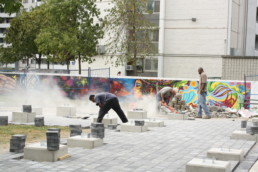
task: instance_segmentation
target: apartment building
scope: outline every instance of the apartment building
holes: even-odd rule
[[[169,78],[185,78],[194,79],[198,78],[197,70],[201,65],[209,77],[213,77],[222,78],[223,72],[223,60],[222,56],[253,56],[257,55],[258,45],[257,9],[257,0],[218,0],[214,1],[206,0],[196,0],[192,1],[186,0],[150,0],[146,8],[154,8],[153,15],[147,16],[151,21],[155,21],[159,27],[158,35],[155,40],[159,50],[156,57],[147,58],[142,61],[139,60],[138,65],[143,66],[143,72],[139,71],[138,75],[143,76],[155,76]],[[111,63],[105,63],[102,56],[98,56],[93,64],[85,64],[84,67],[89,67],[111,66]],[[130,66],[127,65],[116,68],[112,67],[111,74],[116,74],[119,70],[125,75],[131,70]],[[103,10],[112,6],[112,0],[104,0],[97,3],[102,12]],[[105,15],[104,11],[101,15]],[[101,44],[106,44],[102,42]]]
[[[192,1],[186,0],[148,0],[147,9],[153,11],[153,14],[145,14],[146,18],[153,22],[159,27],[158,31],[152,33],[151,37],[153,42],[158,48],[157,55],[136,61],[139,67],[138,76],[147,76],[171,78],[181,78],[194,79],[198,78],[197,70],[201,65],[209,77],[216,77],[223,78],[223,73],[225,73],[225,69],[231,70],[228,66],[232,65],[233,63],[223,61],[223,57],[228,56],[258,56],[258,14],[257,10],[258,4],[258,0],[218,0],[214,1],[208,0],[196,0]],[[119,70],[124,75],[130,74],[131,66],[126,64],[116,67],[113,60],[106,60],[109,58],[105,54],[105,40],[100,40],[98,48],[99,55],[95,57],[96,61],[90,64],[86,63],[81,64],[83,69],[92,68],[111,68],[111,76],[116,76]],[[98,0],[97,5],[101,12],[101,18],[104,18],[107,13],[106,9],[113,8],[112,0]],[[29,10],[30,8],[40,4],[39,0],[23,0],[24,10]],[[75,70],[78,69],[78,61],[71,62],[71,68]],[[58,65],[53,65],[52,68],[59,68]],[[5,29],[9,25],[5,23]],[[65,69],[65,65],[60,67]]]

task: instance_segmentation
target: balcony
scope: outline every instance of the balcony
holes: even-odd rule
[[[10,27],[10,23],[1,23],[0,26],[0,28],[9,28]]]
[[[16,17],[16,14],[12,14],[10,15],[7,13],[0,13],[0,17],[3,18],[12,18]]]

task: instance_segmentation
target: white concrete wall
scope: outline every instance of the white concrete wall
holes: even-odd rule
[[[225,54],[225,41],[227,38],[227,27],[228,5],[228,0],[218,0],[214,1],[208,0],[196,0],[192,1],[186,0],[166,0],[165,31],[165,54],[199,54],[220,55]],[[190,18],[197,18],[197,22],[192,22]]]
[[[246,55],[249,56],[254,56],[255,54],[255,45],[256,27],[256,14],[257,4],[257,0],[248,0],[248,15],[247,30],[246,47]]]
[[[222,60],[220,56],[226,54],[228,47],[227,43],[228,35],[228,0],[218,0],[214,1],[208,0],[196,0],[192,1],[186,0],[166,0],[165,29],[165,42],[164,73],[164,77],[183,78],[197,79],[199,77],[197,71],[198,67],[202,66],[209,77],[222,77]],[[196,22],[191,21],[192,18],[197,18]]]
[[[83,63],[82,64],[82,69],[88,69],[89,66],[92,69],[109,68],[110,68],[110,76],[112,77],[116,77],[118,72],[121,71],[121,76],[125,76],[125,68],[124,66],[120,66],[116,67],[114,63],[116,61],[114,60],[108,60],[108,58],[103,56],[97,56],[96,58],[95,56],[95,61],[93,63],[89,64],[87,62]],[[76,60],[76,66],[75,66],[78,70],[78,63]],[[82,74],[87,74],[87,72],[82,72]],[[77,73],[78,75],[78,72],[74,72]],[[103,75],[107,76],[104,74],[103,74]]]
[[[222,58],[219,56],[214,56],[210,57],[206,56],[200,57],[188,57],[190,56],[180,57],[176,56],[174,57],[165,57],[164,60],[164,67],[165,69],[164,74],[166,77],[173,78],[182,78],[195,79],[199,79],[199,75],[197,71],[199,67],[203,67],[208,77],[221,77],[222,75]]]

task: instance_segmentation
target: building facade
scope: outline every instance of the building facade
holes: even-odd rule
[[[243,60],[247,56],[258,56],[258,14],[257,10],[258,4],[258,0],[218,0],[214,1],[208,0],[196,0],[192,1],[186,0],[148,0],[147,8],[153,12],[152,14],[146,14],[145,16],[150,22],[154,22],[159,28],[158,32],[152,33],[152,41],[158,48],[158,52],[156,56],[149,57],[137,60],[137,67],[139,65],[138,76],[146,76],[170,78],[179,78],[194,79],[198,78],[197,68],[202,66],[209,77],[214,77],[223,78],[223,71],[230,71],[230,69],[224,70],[225,66],[233,66],[231,65],[223,65],[223,57],[228,56],[243,56]],[[95,68],[111,68],[111,76],[116,76],[120,70],[122,76],[130,74],[131,67],[127,64],[116,66],[114,60],[110,60],[105,54],[105,39],[99,41],[98,49],[99,55],[95,57],[95,61],[91,64],[85,63],[82,64],[82,69]],[[97,0],[97,6],[101,12],[101,19],[108,15],[106,10],[113,7],[112,0]],[[40,4],[39,0],[23,0],[25,11]],[[0,43],[2,36],[1,31],[8,26],[7,22],[0,24]],[[78,70],[78,61],[71,62],[71,69]],[[66,65],[51,65],[55,69],[65,69]],[[47,68],[43,63],[42,68]],[[1,13],[0,15],[7,15]],[[77,73],[75,70],[73,73]]]
[[[144,66],[144,73],[139,72],[138,76],[149,76],[171,78],[185,78],[194,79],[198,78],[197,68],[202,66],[209,77],[223,78],[223,60],[222,56],[256,56],[258,53],[258,26],[257,22],[258,18],[257,6],[258,0],[218,0],[214,1],[206,0],[197,0],[193,1],[185,0],[150,0],[149,3],[152,8],[156,9],[153,16],[149,16],[150,21],[158,20],[159,29],[157,43],[159,50],[156,57],[148,58],[138,64]],[[109,0],[98,1],[101,11],[109,7],[113,2]],[[129,67],[125,65],[124,67],[115,68],[113,69],[123,70],[125,75]],[[96,64],[103,60],[101,56],[96,58]]]

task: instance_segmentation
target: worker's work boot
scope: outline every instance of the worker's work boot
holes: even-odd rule
[[[205,115],[201,118],[206,119],[210,119],[211,117],[212,116]]]

